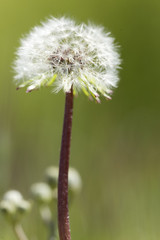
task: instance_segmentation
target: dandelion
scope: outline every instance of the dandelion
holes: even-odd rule
[[[9,191],[5,193],[1,202],[0,203],[0,209],[6,217],[10,222],[15,223],[20,222],[23,216],[30,210],[31,206],[30,202],[23,199],[23,197],[19,191],[15,190],[9,190]]]
[[[48,167],[45,172],[45,178],[50,187],[53,189],[57,188],[58,178],[58,174],[59,170],[58,167],[52,166],[50,167]]]
[[[86,24],[76,25],[73,20],[62,18],[58,19],[52,18],[40,26],[34,28],[25,38],[21,39],[21,45],[17,52],[17,58],[14,63],[14,67],[16,74],[15,79],[19,85],[18,88],[27,87],[27,92],[29,92],[38,89],[42,86],[53,86],[55,91],[57,92],[63,89],[65,93],[70,91],[72,86],[75,94],[82,90],[88,97],[92,97],[99,101],[100,94],[109,99],[113,88],[117,86],[118,79],[117,70],[119,68],[120,60],[119,55],[117,52],[117,48],[114,43],[114,39],[110,35],[110,33],[105,33],[104,28],[91,25],[84,25]]]
[[[79,94],[77,93],[82,92],[90,99],[94,99],[98,102],[100,102],[100,95],[110,100],[114,88],[116,87],[119,79],[118,76],[118,70],[120,67],[120,59],[118,51],[111,34],[105,31],[103,27],[98,27],[91,24],[82,24],[78,25],[72,20],[65,18],[61,18],[57,19],[52,17],[48,20],[37,27],[33,28],[29,34],[21,40],[21,45],[17,51],[16,55],[16,59],[14,63],[15,76],[15,80],[18,86],[17,89],[25,87],[27,88],[26,92],[30,92],[38,89],[44,86],[49,87],[49,86],[53,87],[53,91],[58,92],[62,90],[66,93],[66,98],[64,120],[59,169],[58,190],[58,215],[60,240],[71,240],[70,233],[68,209],[68,173],[69,163],[70,145],[73,105],[73,96]]]
[[[36,183],[31,186],[31,191],[32,195],[37,202],[41,205],[42,203],[42,205],[45,204],[49,204],[51,201],[53,197],[52,195],[52,191],[49,186],[45,183]]]

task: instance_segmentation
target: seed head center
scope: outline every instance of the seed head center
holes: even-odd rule
[[[75,53],[74,51],[70,49],[62,50],[58,49],[57,51],[53,52],[51,56],[48,59],[54,70],[62,69],[63,73],[69,73],[73,72],[77,69],[83,69],[84,65],[84,63],[82,59],[82,54],[79,52]]]

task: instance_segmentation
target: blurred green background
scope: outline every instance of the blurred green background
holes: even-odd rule
[[[64,103],[64,96],[62,92],[56,95],[51,93],[50,89],[42,89],[27,95],[23,89],[17,92],[13,83],[12,65],[15,51],[19,44],[19,38],[42,20],[51,15],[56,16],[66,15],[75,19],[79,22],[86,22],[90,20],[95,23],[103,25],[111,32],[121,47],[121,53],[123,62],[120,74],[121,80],[114,94],[112,102],[103,100],[101,104],[92,103],[82,94],[74,101],[74,111],[71,156],[71,166],[76,167],[83,179],[83,191],[76,199],[70,211],[70,217],[72,232],[72,239],[81,240],[160,240],[160,106],[160,68],[159,64],[160,58],[160,0],[82,0],[78,1],[72,0],[44,0],[13,0],[0,0],[0,197],[6,191],[11,188],[20,190],[28,199],[30,185],[34,182],[43,180],[44,169],[51,165],[58,165],[63,117]],[[31,239],[36,240],[45,239],[42,227],[38,229],[37,217],[28,217],[29,223],[24,220],[24,226]],[[13,232],[0,216],[0,240],[14,239]],[[33,235],[37,232],[37,238]]]

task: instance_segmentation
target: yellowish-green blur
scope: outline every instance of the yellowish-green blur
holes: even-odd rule
[[[43,180],[42,175],[47,167],[54,165],[58,166],[63,119],[64,101],[64,93],[52,94],[49,87],[35,92],[26,94],[24,89],[17,91],[13,81],[13,74],[11,66],[14,58],[14,52],[19,45],[19,38],[42,20],[51,15],[57,17],[65,15],[81,22],[86,22],[90,20],[95,23],[104,25],[107,29],[112,32],[121,47],[121,53],[123,60],[120,85],[116,90],[111,101],[102,100],[101,104],[92,103],[82,94],[75,98],[74,105],[73,126],[71,150],[71,166],[75,167],[81,175],[83,186],[81,193],[76,197],[70,209],[70,216],[72,239],[79,240],[160,240],[160,146],[160,113],[159,109],[160,99],[160,69],[159,65],[160,47],[160,33],[159,29],[160,17],[160,1],[156,0],[93,0],[66,0],[59,1],[51,0],[31,0],[25,1],[13,0],[1,0],[0,5],[0,146],[0,198],[9,189],[18,189],[27,200],[29,196],[29,190],[32,183]],[[37,233],[37,240],[47,239],[47,233],[38,217],[36,209],[24,219],[23,226],[30,239]],[[0,214],[0,239],[9,240],[16,240],[11,230]]]

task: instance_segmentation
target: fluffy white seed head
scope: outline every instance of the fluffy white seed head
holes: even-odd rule
[[[15,77],[17,84],[19,84],[19,88],[27,86],[27,92],[40,88],[42,86],[54,86],[56,93],[62,89],[68,93],[73,85],[74,93],[78,93],[81,89],[88,97],[93,97],[99,102],[99,93],[109,99],[113,88],[117,86],[118,79],[118,71],[121,61],[115,45],[114,40],[110,35],[110,33],[106,33],[102,27],[98,27],[90,24],[88,25],[84,24],[76,25],[74,21],[64,18],[57,19],[52,17],[52,18],[43,23],[39,27],[34,27],[28,35],[21,40],[21,45],[16,53],[16,59],[14,63]]]

